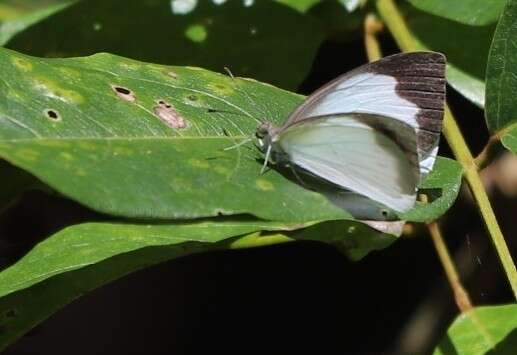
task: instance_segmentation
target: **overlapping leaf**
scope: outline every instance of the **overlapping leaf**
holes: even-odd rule
[[[474,0],[457,0],[453,1],[447,0],[409,0],[412,5],[431,14],[438,16],[464,24],[468,25],[481,26],[487,25],[496,22],[505,4],[506,0],[488,0],[484,1]]]
[[[447,355],[466,354],[473,355],[496,354],[514,354],[517,344],[517,306],[514,304],[510,305],[483,307],[478,307],[458,317],[449,328],[446,334],[437,347],[434,353],[436,355]]]
[[[9,19],[0,23],[0,45],[5,45],[12,37],[26,29],[32,25],[62,10],[73,2],[71,1],[61,1],[30,11],[26,14],[18,16],[13,16],[13,19]]]
[[[420,48],[424,50],[430,50],[442,52],[447,56],[447,81],[451,86],[466,98],[478,106],[483,107],[485,98],[485,69],[491,39],[494,29],[493,25],[473,27],[420,11],[408,5],[404,7],[405,14],[408,25]]]
[[[102,52],[108,52],[148,62],[179,65],[192,65],[218,71],[227,66],[235,75],[252,77],[293,91],[304,79],[310,69],[315,55],[323,38],[323,29],[318,21],[273,1],[257,1],[249,3],[241,1],[218,2],[214,1],[180,1],[160,0],[154,1],[90,0],[77,2],[36,23],[10,40],[7,47],[24,53],[42,57],[59,57],[84,56]]]
[[[372,250],[385,248],[397,238],[387,235],[382,235],[359,223],[350,221],[340,221],[318,224],[312,223],[291,225],[269,222],[220,220],[157,225],[110,223],[90,223],[69,227],[43,241],[14,265],[0,273],[0,351],[37,324],[68,303],[93,289],[129,273],[176,257],[203,251],[241,247],[251,238],[255,240],[254,245],[261,245],[259,240],[283,236],[281,240],[307,239],[331,242],[340,242],[341,249],[355,259],[362,257]],[[307,230],[299,232],[288,231],[309,226]],[[240,239],[236,241],[230,238],[243,235]],[[259,231],[270,231],[262,237]]]
[[[487,83],[486,108],[486,114],[487,124],[492,133],[500,133],[502,142],[507,148],[513,152],[517,152],[517,102],[514,97],[517,90],[517,1],[510,0],[505,8],[494,35],[488,62],[486,79]]]

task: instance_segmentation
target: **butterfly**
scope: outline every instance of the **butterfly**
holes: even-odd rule
[[[258,147],[265,155],[264,168],[268,162],[316,177],[320,181],[339,188],[341,196],[347,196],[345,205],[350,209],[359,211],[360,217],[374,219],[387,219],[388,211],[403,213],[411,209],[416,201],[417,187],[432,169],[436,159],[442,124],[445,101],[445,55],[434,52],[414,52],[392,55],[362,66],[340,76],[313,93],[291,114],[282,126],[276,127],[270,122],[264,122],[257,129]]]

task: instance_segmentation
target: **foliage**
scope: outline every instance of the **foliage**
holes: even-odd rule
[[[399,222],[365,223],[357,221],[322,194],[306,189],[290,171],[270,170],[261,175],[262,153],[249,141],[261,121],[269,120],[280,125],[305,96],[294,93],[306,80],[319,47],[328,39],[356,40],[366,14],[378,14],[402,50],[439,50],[448,56],[447,83],[468,101],[486,110],[487,131],[513,153],[517,150],[516,106],[513,94],[517,91],[516,0],[485,2],[471,1],[400,1],[397,8],[392,0],[362,1],[284,0],[272,1],[158,1],[140,2],[90,0],[86,1],[49,1],[46,6],[28,5],[25,9],[6,2],[0,9],[0,45],[0,149],[0,214],[8,210],[27,189],[37,188],[57,193],[101,214],[106,221],[87,220],[52,233],[0,272],[0,350],[8,346],[39,323],[81,295],[136,270],[192,253],[264,246],[299,240],[314,240],[334,245],[353,261],[360,260],[373,250],[382,250],[397,240]],[[456,160],[440,156],[434,169],[419,189],[429,198],[401,217],[404,221],[432,223],[452,208],[464,177],[470,187],[514,290],[516,281],[500,230],[480,181],[475,163],[452,115],[447,114],[444,133]],[[457,318],[435,353],[486,353],[516,330],[514,305],[476,309]],[[488,332],[493,342],[483,344],[483,332]],[[232,74],[220,73],[225,66]]]

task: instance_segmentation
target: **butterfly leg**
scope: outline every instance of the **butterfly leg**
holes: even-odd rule
[[[291,170],[291,171],[302,187],[306,188],[307,189],[311,190],[310,186],[304,182],[296,171],[296,170],[293,165],[289,165],[289,167]]]
[[[272,147],[270,144],[267,148],[266,155],[265,153],[264,163],[261,170],[260,174],[263,174],[266,168],[269,161],[270,156]]]

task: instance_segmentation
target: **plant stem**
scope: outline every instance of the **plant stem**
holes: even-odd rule
[[[453,291],[455,300],[458,307],[462,313],[466,312],[473,308],[472,303],[468,294],[462,284],[459,275],[453,262],[451,256],[443,239],[438,223],[435,221],[427,224],[428,229],[434,244],[436,250],[442,265],[443,265],[448,281]]]
[[[364,43],[368,60],[371,62],[379,59],[383,56],[380,48],[379,42],[376,36],[378,32],[383,29],[383,24],[379,21],[375,15],[370,13],[365,17],[364,24]]]
[[[453,291],[456,303],[461,312],[463,313],[473,308],[472,303],[468,294],[462,284],[458,273],[450,254],[442,235],[438,222],[434,221],[426,224],[433,243],[450,285]],[[419,199],[426,204],[428,201],[427,195],[423,194]]]
[[[443,126],[443,132],[456,158],[463,168],[464,172],[464,177],[477,204],[484,222],[497,252],[515,297],[517,300],[517,271],[499,226],[485,190],[478,173],[474,159],[465,141],[454,117],[446,105]],[[404,51],[414,51],[419,49],[411,33],[393,0],[377,0],[377,8],[382,18],[395,39],[400,48]]]
[[[503,130],[492,135],[489,139],[487,143],[479,154],[474,160],[478,170],[483,168],[487,166],[494,155],[497,148],[495,148],[500,141],[501,137],[504,133]]]
[[[267,246],[296,241],[294,239],[289,237],[283,234],[279,233],[272,234],[266,235],[262,235],[261,232],[257,232],[243,236],[234,240],[225,247],[225,249],[242,249]]]

